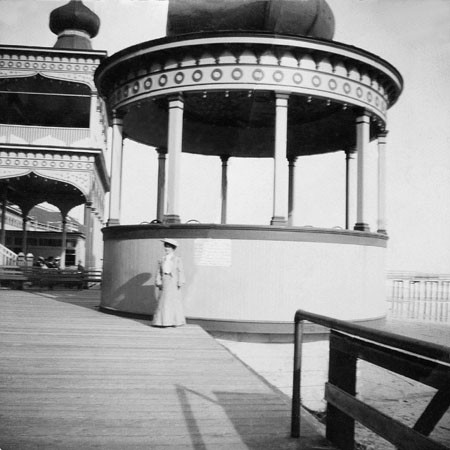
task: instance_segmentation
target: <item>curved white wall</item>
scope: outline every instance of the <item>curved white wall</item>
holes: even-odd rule
[[[158,258],[163,255],[163,246],[159,239],[167,235],[178,240],[180,244],[178,251],[184,262],[187,282],[183,290],[186,316],[193,318],[230,321],[281,322],[292,322],[295,312],[299,308],[340,319],[363,320],[378,318],[386,314],[385,281],[385,239],[369,233],[298,230],[289,232],[269,230],[258,236],[262,229],[255,230],[255,237],[248,228],[244,233],[232,233],[214,228],[213,238],[210,232],[190,226],[159,227],[154,233],[141,227],[116,227],[110,238],[105,229],[104,277],[101,307],[123,312],[152,315],[156,304],[154,281]],[[125,228],[122,234],[118,228]]]

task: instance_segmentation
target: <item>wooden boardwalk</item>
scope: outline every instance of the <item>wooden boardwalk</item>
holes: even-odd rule
[[[230,449],[324,449],[331,448],[320,435],[316,426],[307,414],[303,422],[303,435],[300,441],[289,437],[290,419],[290,400],[251,370],[198,326],[163,329],[153,328],[139,321],[104,314],[96,310],[99,295],[92,291],[36,293],[1,289],[0,298],[0,450],[71,449]]]

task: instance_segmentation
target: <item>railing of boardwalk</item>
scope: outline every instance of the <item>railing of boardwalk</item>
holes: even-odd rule
[[[437,322],[450,323],[450,275],[446,274],[421,274],[410,272],[401,272],[397,273],[393,272],[388,274],[388,300],[390,304],[390,317],[395,318],[408,319]]]
[[[450,347],[430,343],[352,323],[298,310],[295,315],[295,335],[291,433],[292,437],[300,437],[301,379],[301,363],[304,320],[324,326],[330,330],[329,367],[328,381],[325,385],[325,399],[327,403],[326,426],[326,438],[339,448],[345,450],[355,450],[355,421],[359,422],[400,449],[409,450],[443,450],[447,447],[429,438],[429,435],[450,406]],[[356,395],[357,359],[362,359],[383,368],[435,388],[437,391],[426,408],[413,427],[409,427],[358,399]]]
[[[6,247],[1,244],[0,245],[0,265],[11,265],[16,264],[17,258],[17,254],[13,252]]]

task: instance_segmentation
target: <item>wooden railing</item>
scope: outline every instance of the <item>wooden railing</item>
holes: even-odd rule
[[[0,265],[11,265],[16,263],[17,258],[17,254],[10,250],[6,247],[0,244]]]
[[[65,146],[69,146],[86,147],[91,146],[90,137],[90,132],[89,128],[50,127],[0,124],[0,143],[11,144],[19,144],[23,143],[45,145],[43,144],[54,145],[58,142]]]
[[[437,275],[429,274],[399,273],[400,274],[388,274],[388,301],[390,304],[390,314],[392,318],[413,319],[417,320],[450,323],[450,275],[446,274]]]
[[[331,443],[344,450],[353,450],[355,446],[355,421],[357,421],[400,449],[409,450],[444,450],[449,448],[427,437],[431,432],[450,406],[450,347],[438,345],[375,329],[356,324],[298,310],[295,315],[295,339],[291,431],[292,437],[300,437],[301,379],[301,365],[303,324],[305,320],[324,326],[330,330],[329,370],[328,381],[325,385],[325,398],[327,402],[326,425],[326,437]],[[438,390],[427,407],[417,421],[411,428],[379,411],[356,397],[356,364],[358,358],[432,387]]]

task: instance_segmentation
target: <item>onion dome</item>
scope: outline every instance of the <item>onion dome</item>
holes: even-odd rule
[[[97,36],[100,25],[100,19],[96,14],[83,4],[81,0],[70,0],[70,2],[52,11],[50,15],[49,27],[52,32],[57,34],[58,38],[54,46],[56,48],[87,50],[92,49],[90,38]]]
[[[326,39],[332,39],[334,35],[335,23],[333,13],[326,0],[197,0],[169,0],[169,7],[167,29],[168,36],[207,31],[235,31],[266,32]]]

